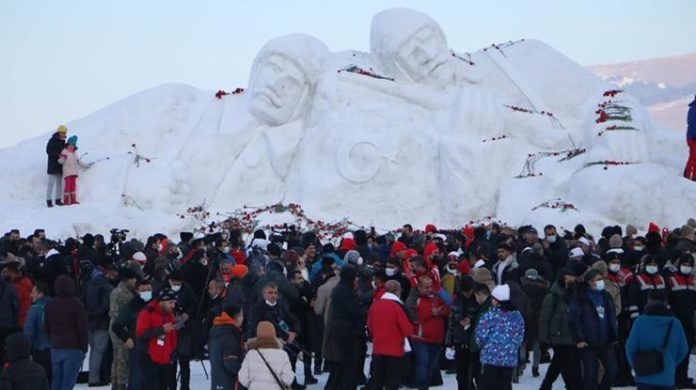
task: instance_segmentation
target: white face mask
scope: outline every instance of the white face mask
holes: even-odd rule
[[[386,268],[385,271],[386,275],[391,277],[395,275],[397,271],[396,272],[396,268]]]
[[[363,263],[363,258],[361,257],[360,256],[357,260],[357,265],[361,266]]]
[[[690,266],[680,266],[680,272],[685,275],[687,275],[691,274],[693,268]]]
[[[181,285],[173,285],[172,283],[171,288],[174,292],[177,292],[181,289]]]
[[[139,294],[140,298],[147,302],[151,300],[152,296],[152,291],[141,291],[143,292],[139,292]]]
[[[644,247],[642,246],[634,246],[634,251],[639,252],[643,251],[644,249]]]
[[[550,235],[546,237],[547,241],[550,243],[555,243],[557,238],[557,236],[555,235]]]
[[[376,285],[375,281],[372,281],[371,283],[372,289],[376,290],[377,289],[377,285]]]
[[[610,264],[608,268],[610,272],[615,273],[619,272],[621,268],[621,265],[619,264],[613,263],[611,264]]]
[[[265,299],[265,303],[270,306],[273,307],[277,304],[277,301],[272,303],[270,301],[266,300]]]
[[[594,289],[597,291],[603,291],[605,287],[605,283],[604,280],[597,280],[596,282],[595,280],[595,285]]]
[[[645,269],[648,274],[653,275],[657,273],[658,271],[658,267],[655,265],[648,265],[650,266],[646,266]]]

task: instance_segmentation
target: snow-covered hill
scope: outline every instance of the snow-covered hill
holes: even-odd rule
[[[514,225],[529,223],[542,227],[549,222],[568,228],[581,221],[594,230],[608,223],[679,225],[696,213],[696,184],[680,177],[686,154],[680,135],[655,129],[644,106],[630,93],[613,94],[611,85],[544,43],[533,40],[515,41],[470,52],[451,52],[441,27],[429,17],[411,10],[397,9],[378,15],[373,23],[371,54],[352,51],[332,53],[316,38],[298,34],[277,38],[262,48],[254,62],[247,91],[224,96],[179,84],[167,84],[133,95],[67,125],[71,134],[79,135],[79,151],[86,161],[99,161],[79,177],[80,206],[46,209],[44,199],[46,178],[44,146],[50,134],[26,140],[13,148],[0,150],[0,180],[6,185],[0,196],[0,229],[43,227],[58,234],[71,235],[117,227],[143,232],[163,231],[170,233],[198,222],[176,216],[191,206],[206,203],[212,212],[229,212],[245,205],[264,206],[280,202],[301,204],[310,217],[331,221],[349,217],[358,224],[391,229],[405,223],[458,227],[483,217],[495,217]]]
[[[658,126],[673,130],[684,131],[686,122],[687,104],[692,101],[696,92],[696,52],[685,55],[604,65],[591,66],[589,69],[606,81],[625,89],[633,95],[643,104],[648,107],[652,118]]]

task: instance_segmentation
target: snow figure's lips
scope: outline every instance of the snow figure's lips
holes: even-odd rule
[[[279,102],[278,103],[279,98],[278,98],[271,92],[270,91],[266,92],[265,91],[263,92],[258,92],[253,95],[253,99],[258,99],[275,108],[280,108],[281,106]]]

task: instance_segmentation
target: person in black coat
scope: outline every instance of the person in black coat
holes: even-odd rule
[[[570,304],[568,319],[569,326],[573,340],[579,350],[583,368],[583,388],[591,390],[596,389],[609,389],[617,373],[617,360],[615,347],[618,343],[618,325],[616,319],[615,307],[612,298],[604,289],[604,278],[600,270],[592,269],[584,275],[585,282],[577,291]],[[602,381],[598,386],[597,381],[599,360],[605,369]]]
[[[301,331],[298,337],[298,342],[301,348],[309,351],[311,347],[309,330],[311,318],[315,314],[311,305],[313,300],[315,300],[315,294],[310,283],[304,279],[301,271],[296,270],[290,272],[288,277],[290,281],[299,291],[300,298],[290,302],[290,311],[299,320]],[[311,359],[307,358],[304,361],[305,384],[315,384],[319,381],[312,376],[311,365]]]
[[[266,321],[272,323],[276,331],[277,336],[286,342],[284,349],[287,352],[294,371],[297,360],[297,356],[299,349],[296,344],[297,338],[301,331],[301,324],[295,315],[293,315],[288,306],[278,300],[279,294],[279,287],[273,282],[268,282],[262,289],[262,301],[258,302],[251,307],[247,320],[246,328],[247,330],[247,340],[256,337],[256,329],[259,322]],[[294,388],[300,388],[296,380],[292,382]]]
[[[547,225],[544,229],[545,239],[541,242],[544,249],[544,253],[550,264],[553,274],[550,280],[556,280],[560,270],[566,266],[568,261],[568,249],[566,241],[558,235],[556,227],[553,225]]]
[[[224,389],[233,389],[237,380],[237,376],[243,360],[243,348],[241,324],[243,323],[243,312],[240,306],[227,304],[220,314],[213,319],[213,325],[210,332],[210,347],[209,352],[211,371],[211,390]]]
[[[102,368],[102,359],[108,359],[107,354],[109,346],[109,327],[110,319],[109,315],[110,305],[110,296],[113,289],[110,278],[113,278],[114,269],[107,265],[100,265],[92,271],[90,278],[85,285],[83,295],[83,299],[88,315],[90,356],[89,357],[89,384],[94,385],[103,385],[108,383],[106,379],[108,374]]]
[[[30,359],[31,353],[31,341],[22,333],[16,333],[6,338],[7,363],[0,377],[0,390],[49,390],[49,385],[43,367]]]
[[[49,176],[48,185],[46,193],[47,207],[53,207],[53,201],[55,198],[55,204],[61,206],[63,205],[62,200],[63,185],[62,170],[62,165],[58,163],[58,161],[60,154],[66,145],[65,139],[67,132],[67,127],[60,125],[46,145],[47,161],[47,173]]]
[[[333,380],[330,379],[331,385],[335,385],[342,389],[355,389],[360,378],[362,369],[359,364],[362,356],[361,343],[363,337],[367,312],[362,305],[354,287],[357,271],[354,267],[347,265],[340,271],[340,281],[331,293],[331,314],[328,325],[331,329],[331,333],[334,337],[333,341],[341,352],[340,363],[332,369],[331,375]]]
[[[192,343],[194,319],[198,308],[198,301],[193,288],[189,284],[185,282],[180,272],[174,271],[169,276],[169,285],[176,294],[176,306],[174,312],[179,328],[177,328],[177,341],[175,358],[181,368],[180,385],[180,390],[188,390],[190,382],[190,361],[193,354],[193,348]],[[177,364],[172,365],[172,383],[175,388],[177,373]]]

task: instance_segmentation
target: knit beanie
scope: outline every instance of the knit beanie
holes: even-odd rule
[[[615,234],[610,237],[609,242],[609,247],[612,248],[621,248],[623,245],[623,240],[621,236],[617,234]]]

